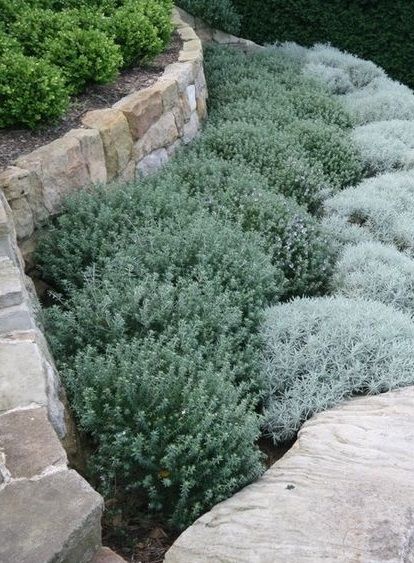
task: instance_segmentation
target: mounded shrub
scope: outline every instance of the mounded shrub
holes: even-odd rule
[[[381,303],[354,298],[335,297],[331,298],[298,299],[269,309],[263,329],[263,335],[266,341],[263,371],[266,389],[264,430],[278,443],[293,438],[303,422],[314,414],[331,407],[357,394],[378,393],[414,383],[414,358],[412,352],[414,344],[414,324],[409,316]]]
[[[333,94],[347,94],[354,91],[368,86],[377,79],[382,78],[386,78],[385,72],[371,61],[364,60],[350,54],[328,45],[318,44],[305,51],[304,63],[305,61],[304,71],[305,75],[317,78],[328,86],[329,91]]]
[[[79,354],[72,365],[63,371],[64,378],[81,425],[99,444],[91,460],[91,469],[100,481],[99,489],[109,498],[120,495],[135,508],[156,517],[166,518],[171,526],[181,529],[189,525],[204,512],[259,476],[262,471],[261,455],[254,444],[259,434],[258,418],[251,410],[239,391],[226,378],[226,373],[217,373],[195,350],[192,356],[183,356],[178,337],[157,339],[149,336],[145,339],[112,347],[102,356],[90,348]]]
[[[75,21],[70,21],[51,9],[44,9],[35,7],[24,10],[10,27],[10,34],[19,42],[26,55],[35,56],[40,58],[45,55],[45,44],[48,40],[53,39],[60,30],[62,26],[67,27],[68,25],[73,28]]]
[[[138,61],[144,61],[154,57],[161,52],[165,45],[165,43],[158,34],[157,29],[143,10],[140,0],[127,0],[125,4],[118,8],[111,19],[109,27],[109,32],[116,43],[120,46],[125,67],[133,66]]]
[[[95,29],[85,30],[77,28],[70,31],[60,31],[55,38],[47,43],[47,59],[53,64],[60,67],[67,84],[72,92],[79,92],[88,84],[93,82],[100,84],[109,82],[115,78],[122,63],[121,49],[112,40],[103,33]]]
[[[348,222],[346,218],[338,216],[334,214],[321,218],[321,227],[326,234],[327,238],[330,242],[331,247],[338,252],[342,250],[343,246],[350,244],[358,244],[364,242],[368,242],[375,241],[375,236],[368,231],[355,224]]]
[[[312,210],[317,209],[325,197],[332,193],[333,188],[324,172],[321,164],[310,159],[303,148],[288,134],[273,127],[271,123],[263,123],[260,128],[254,124],[239,122],[233,123],[229,122],[222,125],[207,128],[199,144],[199,150],[213,154],[220,158],[238,163],[243,163],[265,176],[274,191],[293,197],[301,204]]]
[[[282,270],[286,279],[283,290],[283,296],[318,294],[324,290],[332,272],[333,256],[329,239],[317,220],[311,217],[295,200],[273,192],[265,178],[258,173],[243,165],[208,157],[196,157],[186,153],[171,164],[164,180],[166,190],[176,187],[193,197],[214,216],[237,222],[246,231],[256,231],[264,240],[266,249],[272,258],[273,264]]]
[[[402,120],[391,120],[375,122],[355,128],[352,134],[353,140],[360,153],[365,171],[366,175],[374,175],[399,169],[410,168],[414,166],[414,121]]]
[[[349,246],[345,248],[338,262],[333,280],[333,288],[335,292],[348,297],[355,297],[375,300],[403,311],[411,315],[414,313],[414,260],[391,246],[380,243],[362,243],[356,246]]]
[[[358,228],[368,231],[376,240],[388,244],[393,244],[401,250],[405,250],[410,253],[414,253],[414,176],[407,172],[398,172],[389,174],[385,174],[365,180],[356,187],[348,188],[325,201],[325,209],[328,215],[336,216],[339,220],[353,224]]]
[[[68,91],[64,79],[59,69],[43,60],[28,57],[19,52],[7,51],[0,56],[0,127],[6,127],[18,124],[34,127],[43,121],[56,119],[65,111],[69,104]]]

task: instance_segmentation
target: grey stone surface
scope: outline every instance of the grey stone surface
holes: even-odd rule
[[[15,331],[27,331],[33,329],[35,325],[30,308],[27,303],[24,302],[20,304],[8,307],[4,309],[0,309],[0,336],[2,335],[9,334]]]
[[[168,160],[168,155],[167,150],[163,148],[155,151],[150,154],[144,158],[138,163],[137,168],[137,176],[141,178],[153,173],[160,169]]]
[[[373,397],[360,398],[318,415],[304,425],[293,448],[260,479],[203,516],[178,539],[165,558],[165,563],[343,563],[414,563],[414,412],[414,387]]]
[[[47,406],[48,402],[46,383],[46,377],[43,366],[41,353],[36,343],[32,341],[11,341],[4,339],[0,339],[0,413],[15,408],[29,406],[35,404],[43,406]],[[0,317],[0,327],[2,321]]]
[[[25,480],[12,482],[0,491],[0,563],[89,563],[100,546],[101,531],[99,522],[102,509],[102,498],[75,472],[66,470],[53,473],[38,480]]]
[[[23,300],[23,288],[20,276],[20,272],[11,260],[10,258],[0,258],[0,309],[1,309],[21,304]]]
[[[12,478],[30,478],[40,474],[52,466],[64,466],[67,462],[66,454],[60,442],[47,417],[47,410],[43,408],[17,410],[0,415],[0,450],[5,457],[5,465]]]
[[[96,554],[91,563],[121,563],[126,561],[110,549],[106,547],[102,547]]]

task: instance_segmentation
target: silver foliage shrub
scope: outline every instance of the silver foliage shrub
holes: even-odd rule
[[[354,246],[347,246],[344,250],[337,265],[337,269],[333,279],[333,290],[347,297],[358,297],[375,300],[406,312],[412,315],[414,311],[414,260],[394,247],[380,243],[367,242]]]
[[[375,238],[369,231],[358,226],[350,223],[342,217],[334,215],[324,217],[321,221],[321,227],[326,236],[338,251],[345,245],[351,244],[351,245],[363,242],[375,241]]]
[[[388,78],[377,78],[371,82],[368,86],[345,95],[341,98],[344,102],[345,106],[353,115],[356,123],[361,124],[369,123],[375,121],[398,119],[414,119],[414,94],[409,88],[399,83]]]
[[[401,386],[414,383],[414,324],[409,316],[390,307],[377,302],[341,297],[303,298],[269,308],[263,330],[265,340],[264,376],[266,389],[265,400],[265,430],[277,443],[293,438],[303,422],[311,416],[357,394],[366,393],[376,394]]]
[[[355,187],[348,188],[325,201],[325,210],[328,215],[336,216],[338,220],[345,221],[369,232],[379,241],[396,245],[401,250],[405,250],[412,254],[414,253],[414,174],[409,172],[398,172],[386,174],[365,180]]]
[[[366,173],[372,175],[397,169],[410,168],[414,167],[414,121],[404,120],[391,120],[370,123],[355,128],[352,134],[354,142],[359,150]]]
[[[309,76],[317,78],[326,84],[330,92],[334,94],[346,94],[365,87],[372,83],[376,79],[381,78],[385,78],[385,72],[371,61],[364,60],[330,46],[321,44],[317,44],[307,51],[307,55],[305,60],[304,73]]]

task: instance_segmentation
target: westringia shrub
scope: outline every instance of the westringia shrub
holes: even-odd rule
[[[414,167],[414,121],[404,120],[392,120],[375,122],[355,128],[352,134],[354,144],[358,147],[366,174],[369,175],[374,175],[395,170]]]
[[[264,429],[276,443],[293,438],[304,421],[316,413],[336,405],[342,401],[358,394],[375,394],[414,383],[414,358],[412,352],[414,344],[414,325],[410,316],[380,303],[357,298],[327,297],[310,299],[299,299],[269,309],[263,328],[263,335],[266,340],[263,369],[265,392],[265,418]]]
[[[335,292],[348,297],[356,297],[375,300],[385,304],[390,305],[411,315],[414,313],[414,260],[392,246],[379,243],[367,243],[345,247],[336,267],[336,271],[332,281],[332,287]]]
[[[328,215],[337,217],[338,221],[347,222],[371,234],[376,240],[388,244],[393,244],[399,249],[414,253],[414,176],[408,172],[397,172],[390,174],[385,174],[365,180],[356,187],[348,188],[325,201],[325,210]]]
[[[100,355],[90,348],[78,354],[73,363],[64,370],[65,381],[75,409],[80,415],[81,428],[95,438],[99,445],[92,458],[93,469],[101,483],[101,489],[108,498],[119,497],[130,502],[132,497],[136,509],[166,518],[171,526],[181,529],[189,525],[203,512],[214,504],[227,498],[233,493],[259,476],[262,471],[261,456],[257,447],[253,445],[259,435],[259,421],[238,389],[228,381],[226,372],[217,372],[195,349],[191,356],[182,354],[181,335],[170,338],[155,338],[149,335],[146,338],[110,347],[104,355]],[[143,491],[147,499],[147,505],[143,503]]]
[[[77,193],[66,202],[64,213],[53,221],[39,243],[38,264],[44,278],[56,288],[54,305],[44,312],[43,323],[78,421],[92,440],[94,455],[89,466],[103,493],[124,502],[124,509],[146,512],[180,528],[257,476],[262,468],[255,443],[259,427],[256,411],[263,389],[261,362],[264,340],[260,330],[265,308],[281,299],[301,295],[319,295],[329,289],[336,249],[327,232],[300,202],[318,215],[323,199],[360,178],[361,162],[349,142],[350,116],[317,82],[303,77],[299,64],[274,50],[248,54],[217,49],[206,51],[206,69],[212,68],[212,122],[197,143],[182,152],[158,174],[120,188],[115,186],[95,188]],[[233,121],[223,118],[226,105],[245,98],[252,102],[250,114]],[[277,110],[277,99],[289,119],[283,120]],[[237,77],[233,97],[227,79]],[[264,91],[254,87],[253,74]],[[219,86],[219,70],[223,80],[223,90]],[[260,118],[259,105],[266,107]]]

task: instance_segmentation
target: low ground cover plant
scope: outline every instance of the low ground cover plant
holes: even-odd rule
[[[47,0],[36,2],[29,0],[15,0],[0,3],[0,13],[2,25],[0,29],[0,68],[9,69],[7,75],[2,72],[0,79],[0,128],[18,124],[33,127],[42,122],[53,120],[63,114],[68,105],[69,95],[80,91],[90,84],[111,82],[121,69],[148,61],[163,50],[168,42],[172,30],[170,18],[172,6],[171,0],[74,0],[70,2]],[[40,94],[31,96],[26,93],[35,91]],[[26,85],[20,92],[18,84]],[[37,68],[38,72],[30,72],[31,68]]]
[[[293,438],[303,422],[315,413],[336,405],[340,402],[357,394],[380,393],[401,386],[412,384],[414,380],[414,359],[412,353],[414,342],[414,325],[410,316],[378,302],[356,298],[334,297],[325,297],[310,299],[298,299],[286,304],[278,305],[268,310],[263,332],[266,341],[264,375],[266,389],[265,404],[265,429],[277,443]]]

